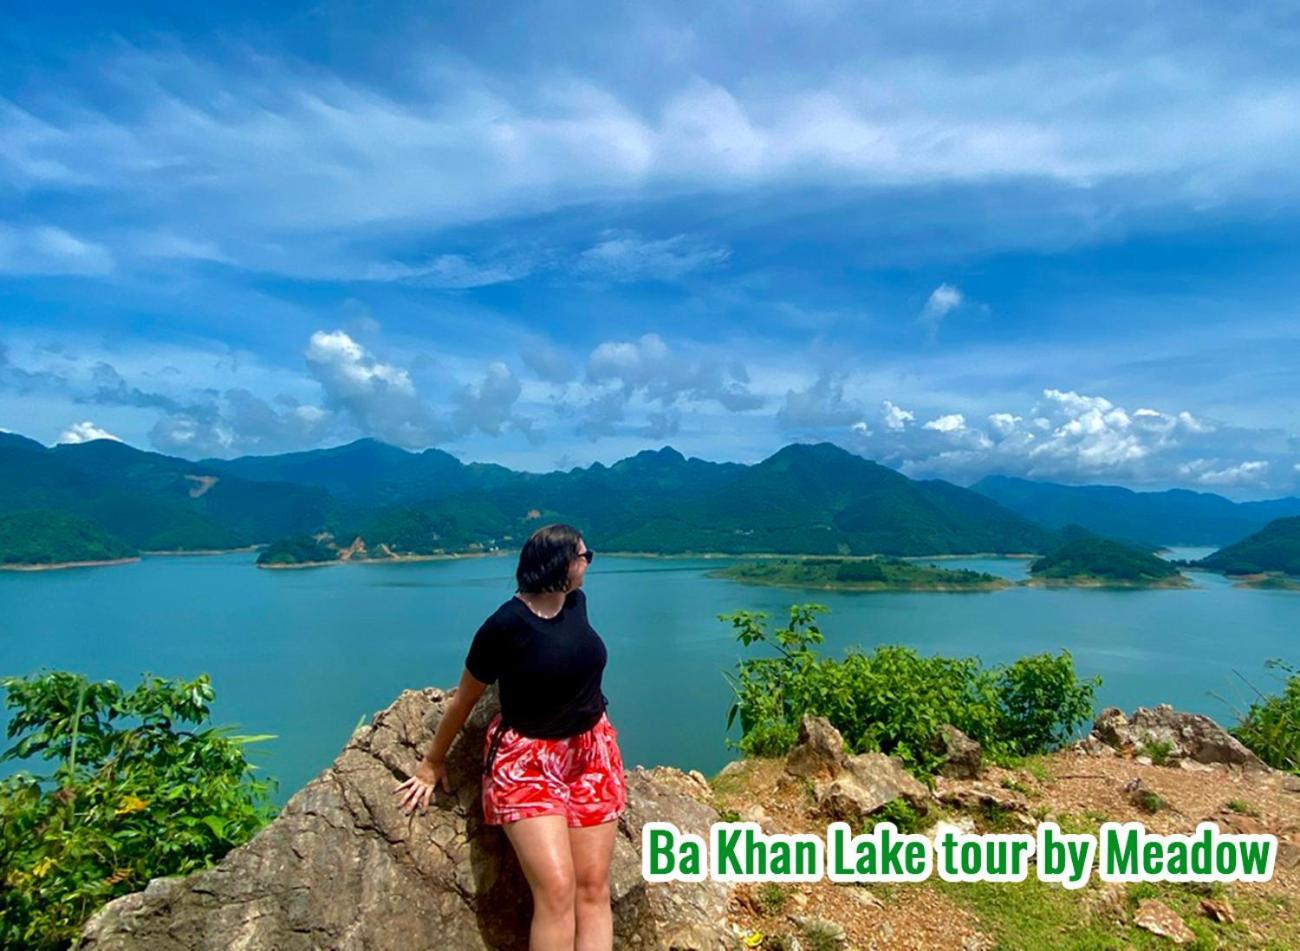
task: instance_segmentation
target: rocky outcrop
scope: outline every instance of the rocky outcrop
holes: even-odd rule
[[[377,951],[390,948],[525,949],[532,898],[514,855],[499,828],[482,825],[479,775],[485,728],[497,706],[491,694],[480,702],[448,757],[452,794],[439,789],[426,814],[406,816],[393,790],[414,768],[438,721],[449,695],[437,689],[407,691],[354,735],[334,763],[292,797],[275,821],[213,868],[188,877],[155,880],[144,890],[109,903],[85,925],[80,949],[240,949],[276,951],[323,948]],[[684,773],[671,785],[640,769],[628,773],[629,805],[619,822],[611,873],[617,947],[714,950],[735,943],[727,923],[728,886],[713,882],[649,885],[642,879],[639,852],[642,825],[649,820],[667,821],[704,837],[717,814],[711,807],[679,790],[700,785]]]
[[[847,754],[841,734],[824,717],[804,715],[801,723],[798,743],[786,757],[785,770],[789,774],[814,780],[813,792],[819,814],[856,823],[896,799],[902,798],[921,812],[925,812],[931,799],[929,791],[908,772],[898,760],[881,753]]]
[[[1205,764],[1238,766],[1245,769],[1266,771],[1270,768],[1234,737],[1208,717],[1174,710],[1170,705],[1163,704],[1152,709],[1139,706],[1130,718],[1117,708],[1107,708],[1095,720],[1091,733],[1080,745],[1087,752],[1100,752],[1105,747],[1126,756],[1150,755],[1157,750],[1168,764],[1176,765],[1183,760]]]

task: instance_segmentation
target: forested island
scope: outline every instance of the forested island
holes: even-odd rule
[[[753,584],[793,587],[872,591],[986,591],[1009,587],[1012,582],[994,575],[965,569],[947,569],[884,556],[864,559],[816,558],[798,559],[771,559],[745,562],[714,571],[708,575]]]
[[[1240,578],[1243,585],[1254,587],[1289,589],[1300,589],[1300,517],[1277,518],[1258,532],[1201,560],[1195,566],[1222,572],[1227,575]]]
[[[1076,538],[1031,564],[1029,584],[1050,586],[1117,587],[1189,587],[1190,583],[1173,564],[1150,553],[1109,539],[1090,535]]]

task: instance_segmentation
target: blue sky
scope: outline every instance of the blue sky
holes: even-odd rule
[[[0,426],[50,443],[105,435],[186,457],[274,452],[334,444],[364,435],[536,471],[615,459],[666,443],[700,457],[755,462],[790,441],[827,439],[913,475],[969,482],[991,472],[1149,488],[1184,486],[1244,498],[1296,493],[1300,482],[1300,6],[1101,3],[1079,12],[1026,3],[847,4],[805,1],[785,4],[492,4],[309,4],[94,4],[74,15],[46,4],[8,4],[0,38]]]

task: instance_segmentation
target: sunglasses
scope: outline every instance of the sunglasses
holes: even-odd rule
[[[594,557],[594,551],[588,548],[587,550],[579,554],[578,557],[582,558],[589,564],[591,563]]]

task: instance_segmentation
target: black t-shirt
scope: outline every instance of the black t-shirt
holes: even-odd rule
[[[593,728],[607,705],[600,685],[608,654],[601,639],[588,622],[585,593],[579,588],[569,592],[559,613],[551,619],[540,618],[519,597],[511,596],[483,623],[475,635],[465,660],[465,666],[476,679],[489,684],[499,679],[502,715],[505,725],[526,736],[545,738],[569,737]]]

